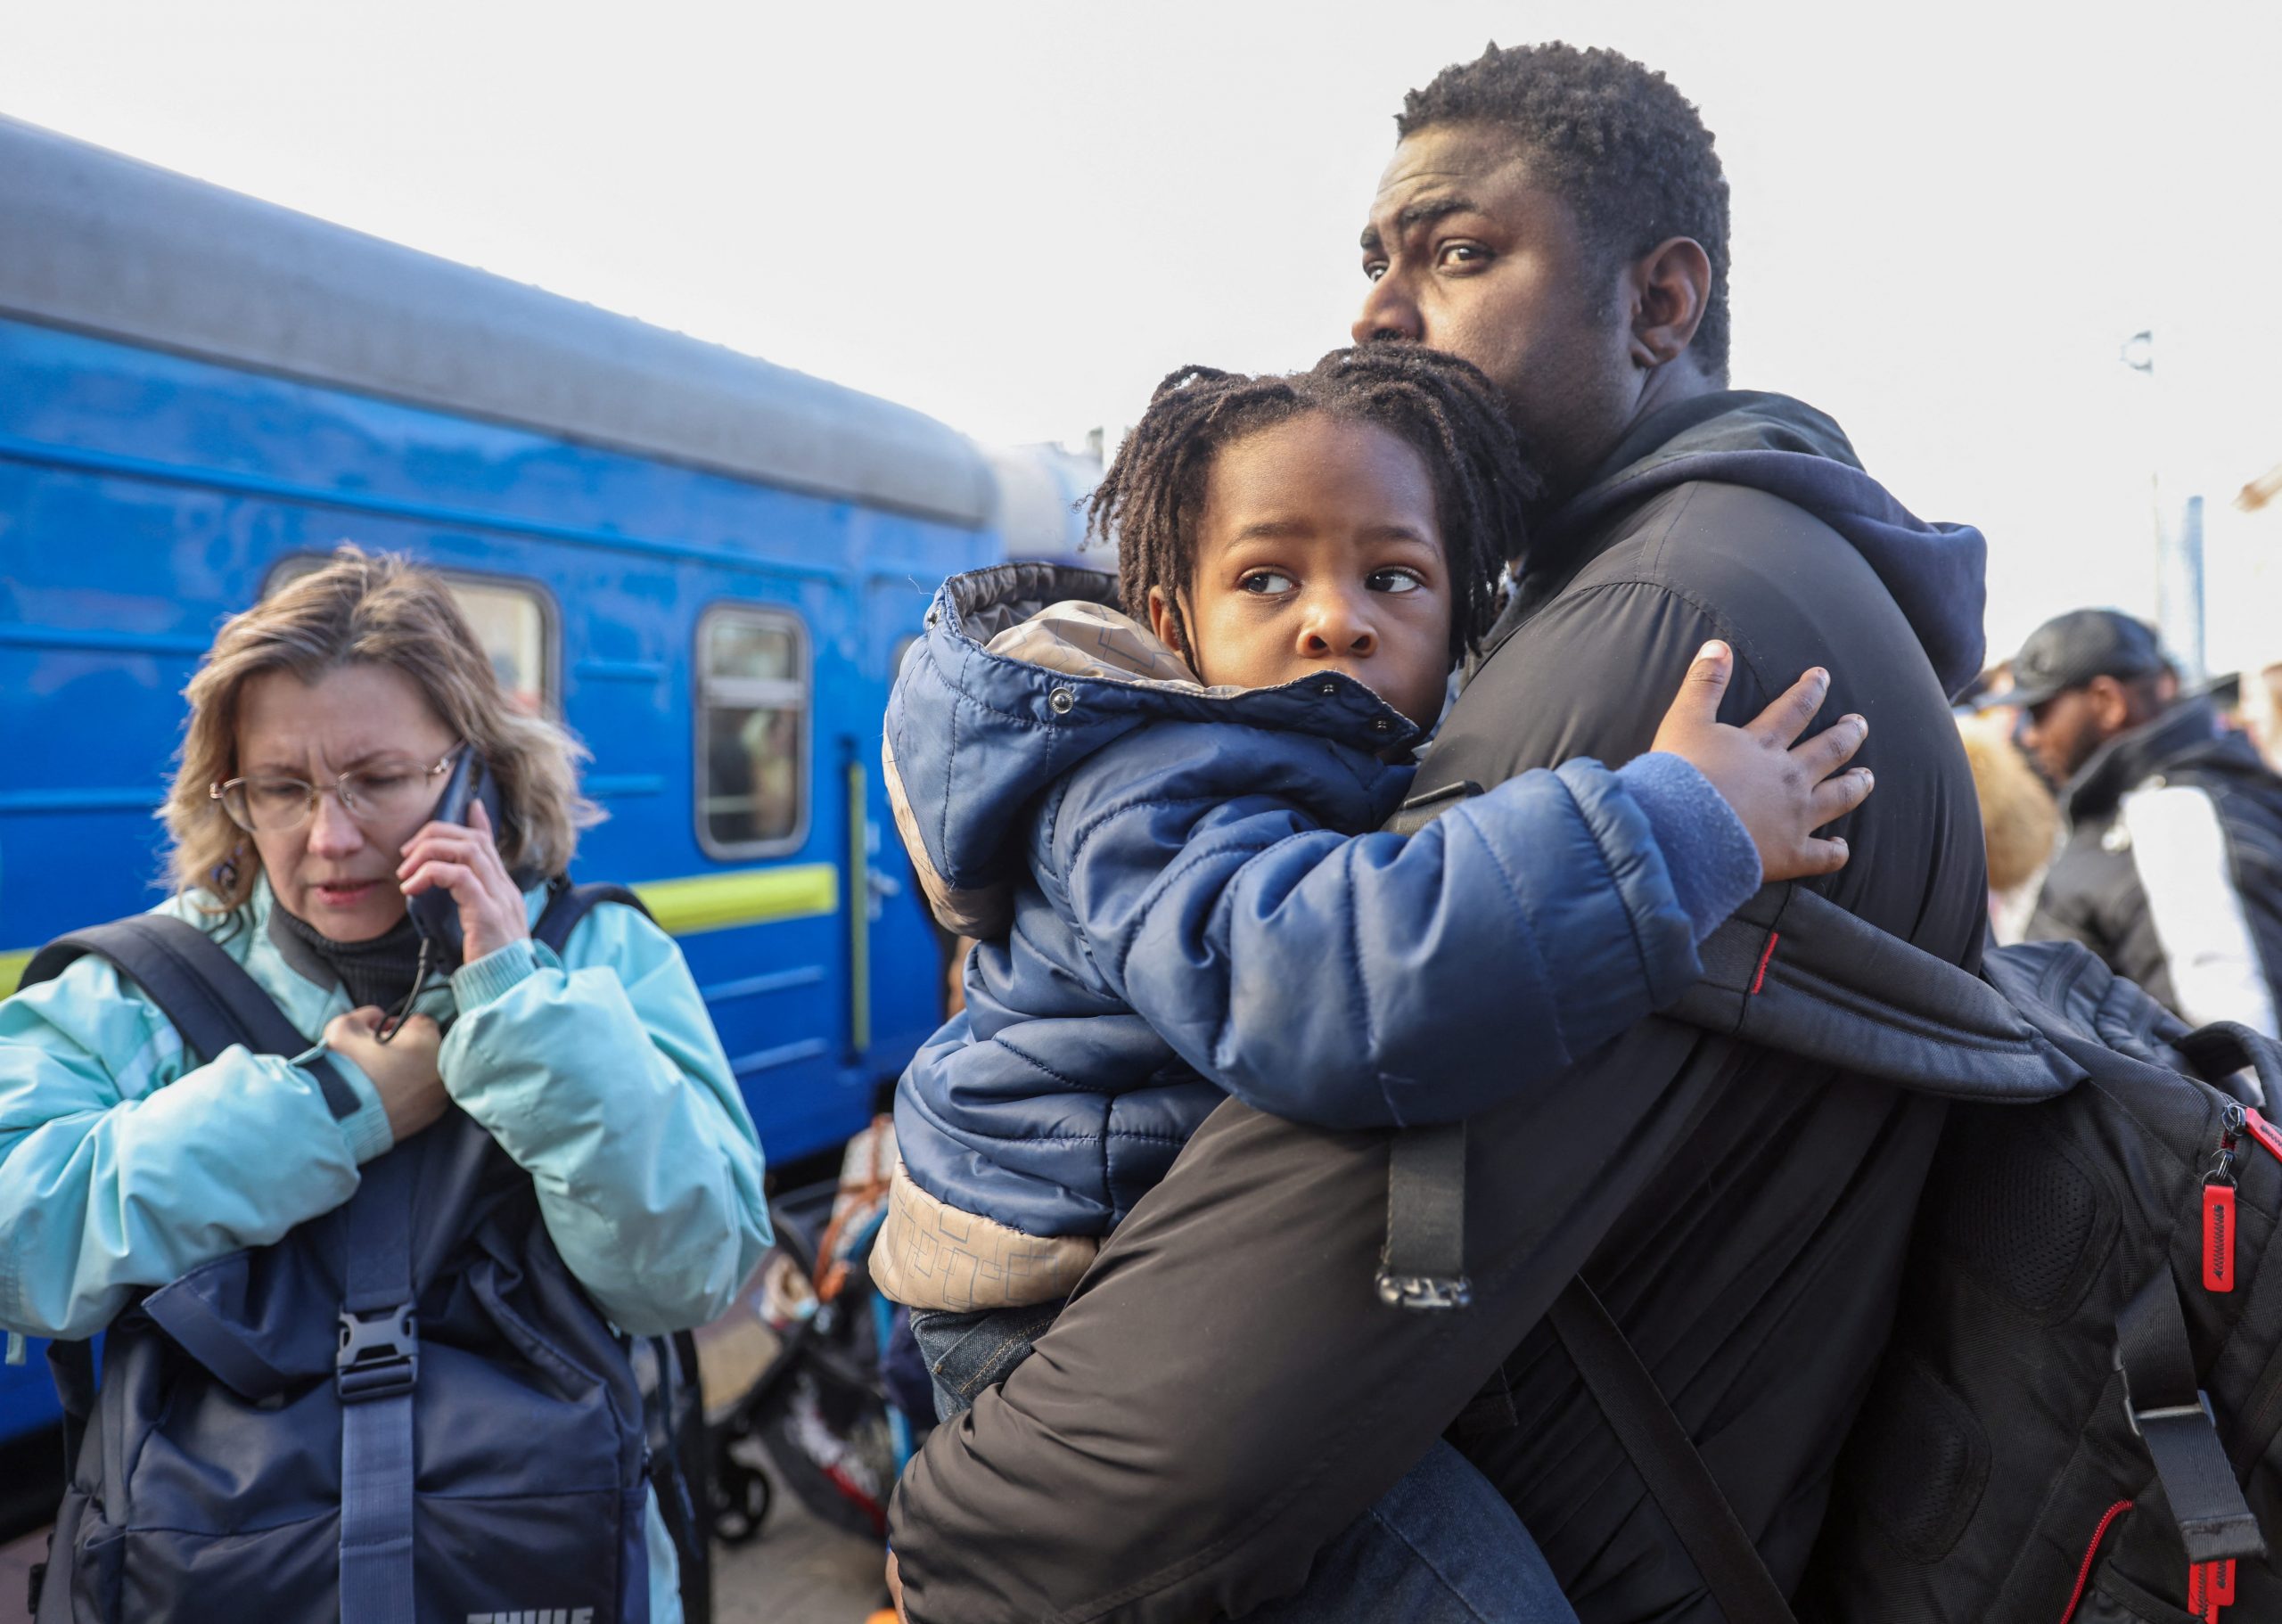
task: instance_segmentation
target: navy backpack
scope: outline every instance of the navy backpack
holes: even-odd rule
[[[1835,1466],[1828,1516],[1804,1583],[1786,1596],[1646,1366],[1586,1281],[1574,1280],[1549,1311],[1550,1323],[1727,1624],[2231,1624],[2282,1620],[2282,1130],[2261,1115],[2282,1100],[2282,1046],[2239,1025],[2188,1026],[2075,943],[2043,942],[1990,950],[1977,975],[1925,954],[1794,884],[1763,890],[1703,946],[1705,974],[1670,1013],[1675,1019],[1955,1102],[1918,1213],[1893,1338]],[[1463,1301],[1461,1130],[1433,1128],[1398,1136],[1392,1169],[1387,1295],[1411,1307],[1439,1295]]]
[[[458,1109],[368,1165],[351,1200],[267,1246],[219,1258],[142,1297],[107,1328],[100,1386],[86,1342],[50,1347],[66,1414],[68,1486],[35,1592],[36,1624],[466,1624],[473,1618],[539,1618],[564,1624],[648,1624],[645,1506],[653,1485],[682,1554],[692,1624],[706,1618],[706,1558],[674,1448],[696,1390],[687,1337],[633,1345],[612,1330],[559,1256],[542,1221],[531,1178]],[[299,1054],[309,1046],[251,978],[193,925],[148,913],[59,939],[32,962],[25,983],[50,978],[86,952],[106,957],[153,998],[194,1054],[209,1057],[238,1042],[259,1053]],[[639,903],[618,887],[558,885],[533,935],[556,948],[596,902]],[[355,1110],[355,1095],[323,1057],[308,1063],[337,1117]],[[634,1354],[651,1376],[647,1403]]]

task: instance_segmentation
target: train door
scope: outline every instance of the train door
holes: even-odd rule
[[[835,607],[831,588],[803,594],[800,605],[735,598],[710,602],[699,615],[692,679],[694,806],[699,846],[716,866],[708,874],[639,888],[663,923],[679,936],[771,1160],[789,1160],[838,1143],[866,1120],[870,1097],[848,1064],[860,1011],[851,1004],[846,892],[849,862],[841,806],[843,758],[833,723],[836,685],[820,681],[819,668],[838,672],[830,651]]]

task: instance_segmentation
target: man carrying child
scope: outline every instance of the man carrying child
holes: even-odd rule
[[[1301,1589],[1313,1563],[1453,1426],[1450,1437],[1512,1505],[1583,1620],[1712,1620],[1717,1609],[1542,1320],[1580,1270],[1646,1362],[1782,1588],[1805,1574],[1840,1448],[1886,1335],[1912,1211],[1942,1123],[1942,1107],[1859,1077],[1650,1016],[1555,1079],[1470,1119],[1466,1309],[1439,1315],[1390,1310],[1371,1289],[1385,1226],[1388,1135],[1301,1127],[1234,1099],[1219,1105],[1108,1241],[1036,1351],[930,1441],[899,1489],[891,1527],[913,1618],[928,1624],[1047,1617],[1192,1620],[1244,1612]],[[1622,765],[1649,749],[1665,701],[1707,642],[1735,651],[1721,718],[1745,723],[1810,666],[1833,673],[1822,724],[1853,710],[1876,721],[1862,754],[1879,791],[1835,825],[1851,861],[1814,888],[1869,922],[1959,964],[1978,949],[1984,890],[1973,790],[1944,697],[1980,665],[1981,539],[1917,522],[1861,471],[1838,427],[1799,401],[1727,388],[1727,193],[1708,132],[1672,86],[1621,56],[1555,46],[1491,52],[1413,94],[1362,241],[1368,291],[1354,337],[1452,351],[1486,373],[1544,464],[1549,488],[1530,512],[1515,591],[1411,791],[1464,791],[1584,757]],[[1453,998],[1477,994],[1457,964],[1438,971]]]

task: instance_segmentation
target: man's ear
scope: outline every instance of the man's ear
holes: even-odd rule
[[[1180,637],[1178,619],[1172,612],[1171,603],[1162,587],[1153,586],[1148,592],[1148,608],[1151,628],[1159,640],[1178,653],[1185,653]]]
[[[1628,280],[1632,303],[1630,355],[1635,364],[1648,371],[1666,365],[1685,354],[1703,316],[1710,295],[1712,275],[1707,254],[1697,242],[1688,237],[1672,237],[1662,242],[1630,266]]]
[[[2103,675],[2093,678],[2085,688],[2101,738],[2105,740],[2127,730],[2135,721],[2132,698],[2125,685],[2113,677]]]

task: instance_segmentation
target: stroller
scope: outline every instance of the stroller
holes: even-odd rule
[[[771,1204],[776,1243],[716,1337],[741,1340],[744,1355],[712,1357],[707,1374],[707,1413],[713,1437],[714,1535],[726,1546],[742,1546],[759,1537],[774,1493],[760,1458],[763,1452],[783,1481],[819,1520],[867,1538],[885,1538],[887,1501],[899,1472],[933,1417],[927,1378],[898,1308],[874,1290],[865,1261],[885,1214],[888,1182],[896,1157],[892,1120],[883,1114],[848,1143],[839,1179],[787,1193]]]

